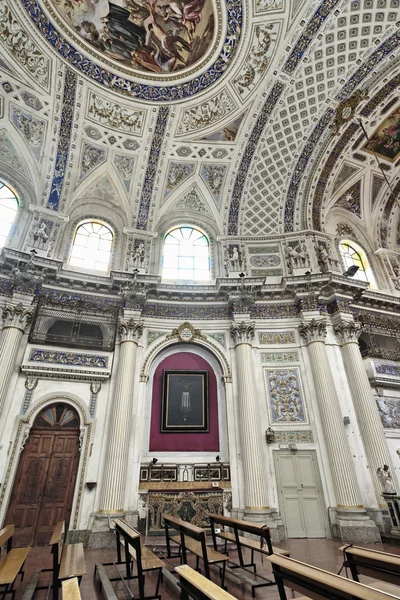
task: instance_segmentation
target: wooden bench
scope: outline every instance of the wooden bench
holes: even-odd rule
[[[56,525],[50,540],[51,551],[53,556],[53,569],[43,569],[42,572],[52,571],[52,581],[51,583],[53,591],[52,595],[54,600],[58,600],[58,590],[63,580],[76,577],[80,583],[82,576],[86,574],[86,566],[83,547],[83,543],[68,544],[64,544],[65,522],[60,520]],[[35,589],[48,589],[48,586],[40,586]]]
[[[62,581],[62,600],[81,600],[81,596],[80,592],[78,579],[76,577]]]
[[[172,557],[170,541],[178,545],[181,553],[182,563],[187,564],[187,549],[196,556],[196,569],[199,570],[199,560],[203,560],[205,575],[207,579],[211,580],[209,565],[220,565],[221,583],[221,587],[224,587],[224,582],[226,566],[229,557],[206,545],[206,534],[204,530],[187,522],[181,520],[164,514],[163,517],[165,528],[167,551],[167,557]],[[170,529],[176,530],[179,535],[175,536],[170,535]]]
[[[302,594],[308,594],[295,600],[321,600],[325,599],[334,600],[388,600],[391,596],[377,590],[368,586],[345,578],[282,555],[273,554],[266,559],[272,563],[274,574],[278,588],[281,600],[287,600],[285,586]]]
[[[142,544],[140,532],[136,530],[127,523],[121,519],[116,519],[115,523],[117,554],[117,561],[109,563],[97,563],[95,567],[95,574],[99,572],[100,581],[104,591],[106,580],[104,576],[107,576],[103,566],[125,564],[125,579],[122,576],[114,578],[107,578],[109,582],[120,580],[138,579],[139,594],[140,600],[149,600],[153,599],[162,600],[158,592],[161,581],[161,576],[164,565],[163,561],[148,548]],[[145,573],[150,571],[157,572],[157,577],[155,594],[150,596],[145,596]],[[132,569],[131,567],[132,559],[136,562],[137,568],[137,575],[132,574]],[[122,560],[121,551],[121,546],[124,546],[124,560]],[[103,568],[103,571],[99,570],[100,564]],[[103,582],[100,572],[103,572]],[[128,586],[126,586],[130,593]]]
[[[14,533],[15,526],[12,524],[7,526],[0,531],[0,549],[7,544],[5,556],[0,561],[0,587],[4,588],[0,592],[2,598],[11,592],[13,599],[15,595],[15,590],[12,588],[19,573],[21,576],[21,581],[23,580],[24,576],[23,566],[31,548],[30,547],[16,548],[12,548],[12,537]]]
[[[113,588],[110,580],[106,572],[105,567],[102,563],[95,563],[95,575],[98,574],[99,578],[99,583],[100,591],[103,591],[103,595],[106,600],[117,600],[117,596]]]
[[[230,560],[230,567],[241,569],[234,575],[252,586],[252,592],[253,598],[255,589],[266,586],[275,585],[275,582],[263,576],[259,575],[251,579],[241,571],[247,571],[248,567],[252,568],[255,574],[257,574],[256,565],[254,561],[254,551],[267,556],[274,553],[289,556],[290,552],[286,550],[274,547],[272,545],[269,528],[267,526],[232,518],[217,514],[209,514],[214,548],[217,549],[217,537],[225,541],[225,552],[227,552],[227,545],[229,541],[235,544],[238,554],[239,565],[234,563]],[[246,563],[244,559],[243,548],[250,549],[251,553],[250,563]],[[251,535],[257,536],[257,540],[242,536],[243,533]],[[226,531],[227,526],[234,531]]]
[[[344,553],[345,562],[345,566],[349,567],[352,574],[353,579],[358,582],[359,580],[359,575],[363,575],[374,578],[379,580],[366,584],[377,589],[400,597],[400,556],[376,550],[370,550],[362,547],[345,545],[339,549]]]
[[[236,600],[234,597],[214,583],[187,565],[182,565],[175,568],[175,570],[179,576],[179,585],[181,589],[181,600],[188,600],[190,596],[195,600]]]

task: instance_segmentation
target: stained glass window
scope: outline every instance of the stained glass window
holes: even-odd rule
[[[346,271],[353,265],[358,266],[358,270],[354,276],[354,278],[362,281],[366,281],[370,283],[371,287],[376,287],[375,280],[366,256],[362,248],[352,241],[351,242],[345,241],[341,241],[339,246],[341,255]]]
[[[113,241],[113,235],[111,231],[107,226],[100,222],[94,221],[88,221],[79,225],[76,231],[68,265],[86,270],[94,270],[106,272],[109,270],[111,253]]]
[[[166,235],[164,243],[163,261],[162,264],[163,268],[162,275],[163,279],[174,280],[199,281],[210,281],[210,259],[209,242],[205,234],[198,229],[188,226],[182,226],[172,230]]]
[[[0,248],[2,248],[6,243],[8,237],[18,209],[18,202],[16,197],[10,188],[0,181]]]

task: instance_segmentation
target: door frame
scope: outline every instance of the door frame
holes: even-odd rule
[[[69,530],[79,530],[81,515],[81,507],[92,431],[92,425],[90,421],[87,409],[78,397],[71,394],[48,394],[37,401],[27,415],[18,415],[13,431],[10,452],[2,487],[0,489],[0,523],[3,524],[7,511],[21,454],[29,435],[34,422],[39,413],[47,406],[59,402],[71,405],[77,412],[80,420],[79,453],[80,453],[70,519]]]
[[[314,458],[314,464],[317,466],[316,471],[317,484],[322,508],[323,521],[325,529],[326,538],[330,538],[330,528],[328,516],[328,508],[325,501],[324,491],[323,489],[317,452],[316,449],[298,449],[294,451],[287,449],[278,449],[273,451],[273,456],[278,499],[280,512],[282,516],[285,515],[284,508],[283,490],[280,471],[278,467],[278,455],[284,455],[284,456],[300,454],[313,454]],[[282,519],[285,530],[286,536],[289,540],[287,533],[286,518]],[[306,539],[315,539],[313,538],[303,538]]]

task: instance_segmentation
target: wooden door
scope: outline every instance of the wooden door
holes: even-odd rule
[[[46,408],[36,419],[19,462],[5,523],[14,523],[16,528],[14,539],[15,545],[45,545],[49,542],[53,528],[59,520],[65,520],[67,528],[71,512],[79,459],[79,420],[76,412],[66,405],[59,404]]]
[[[295,454],[284,452],[275,454],[275,458],[278,489],[280,497],[283,518],[287,532],[289,538],[322,538],[326,536],[323,500],[320,490],[319,475],[317,468],[315,452],[300,452]]]

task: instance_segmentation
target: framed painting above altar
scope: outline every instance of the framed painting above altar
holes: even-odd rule
[[[209,422],[208,371],[195,371],[163,370],[163,377],[162,407],[161,416],[161,432],[168,433],[186,432],[184,433],[209,432]]]

